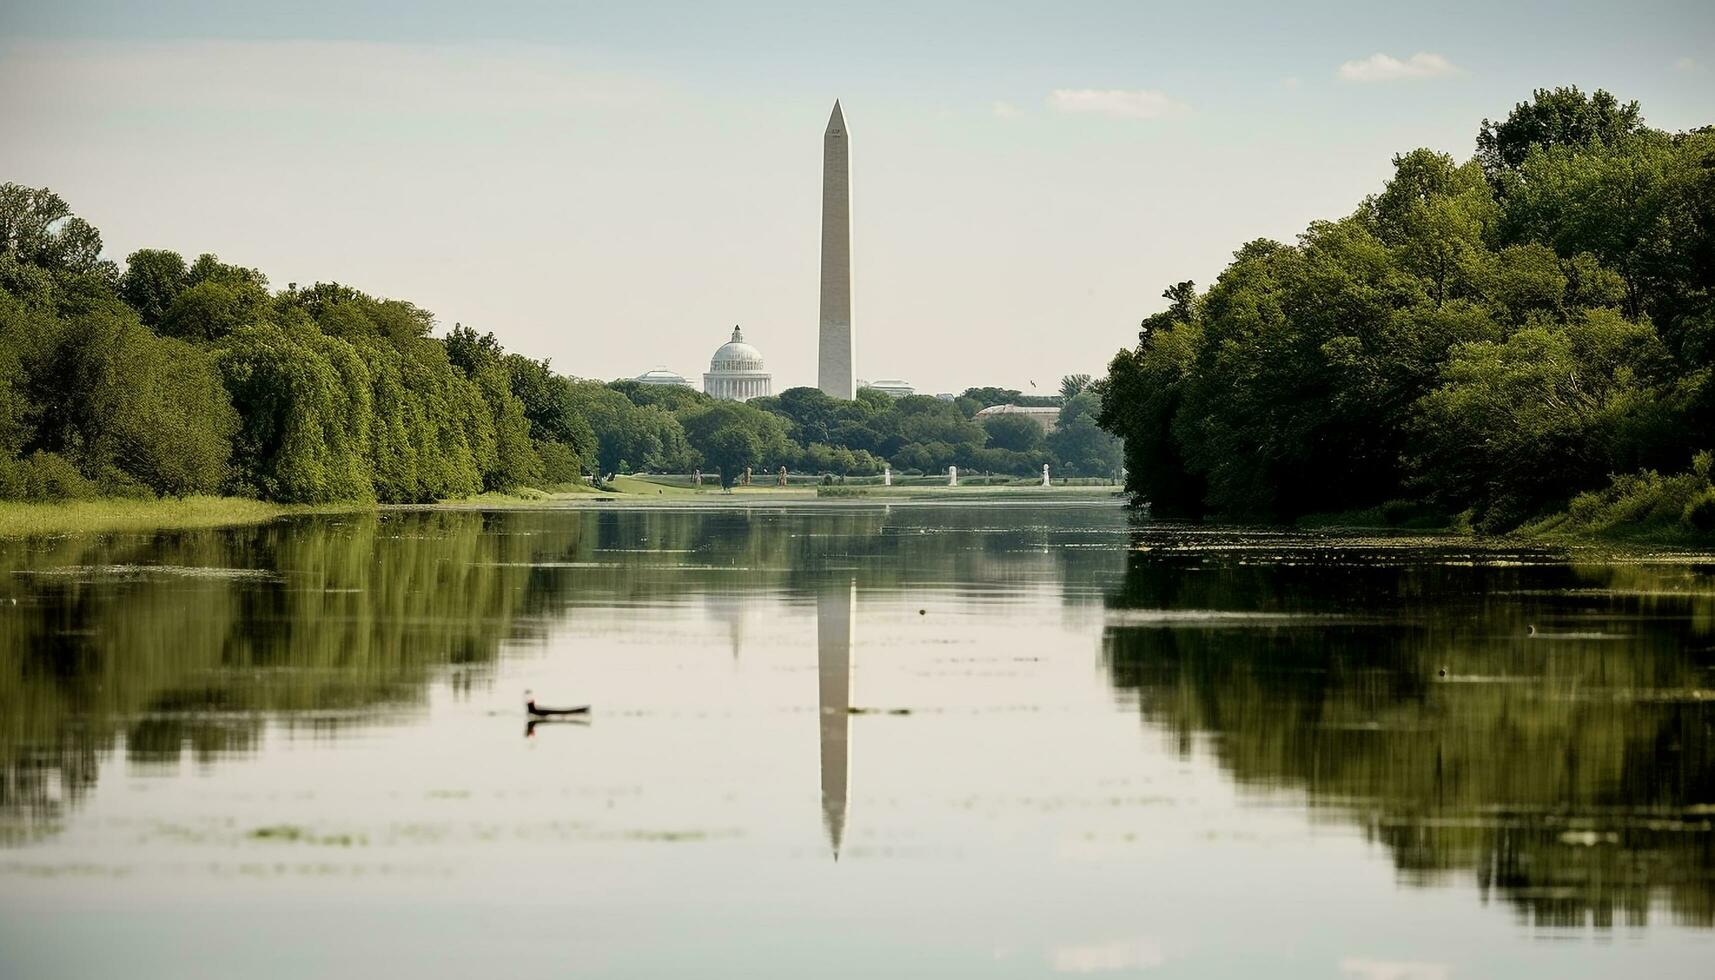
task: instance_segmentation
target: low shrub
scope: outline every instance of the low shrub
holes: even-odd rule
[[[98,496],[98,489],[94,483],[84,477],[70,461],[56,453],[37,451],[22,461],[21,470],[23,491],[22,500],[55,502],[92,499]]]
[[[1653,470],[1611,476],[1608,487],[1576,495],[1563,511],[1521,529],[1527,534],[1581,534],[1625,538],[1667,538],[1715,531],[1715,486],[1711,486],[1711,453],[1698,452],[1688,472],[1665,476]]]

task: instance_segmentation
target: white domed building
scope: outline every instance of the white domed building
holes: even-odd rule
[[[663,366],[655,368],[636,377],[634,381],[644,385],[661,386],[692,387],[691,381]]]
[[[771,375],[767,372],[760,350],[745,342],[741,329],[735,325],[730,341],[717,349],[712,358],[709,372],[704,374],[704,390],[706,394],[721,399],[741,401],[772,394]]]

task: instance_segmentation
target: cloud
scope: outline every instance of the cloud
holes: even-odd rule
[[[1149,938],[1091,944],[1063,946],[1055,948],[1052,955],[1052,968],[1059,973],[1087,973],[1143,970],[1163,965],[1165,957],[1158,943]]]
[[[131,42],[82,40],[0,43],[0,99],[21,84],[32,99],[121,109],[169,107],[175,113],[200,110],[237,111],[249,115],[271,112],[318,113],[329,115],[398,114],[434,119],[453,111],[488,118],[500,114],[555,112],[599,106],[628,106],[659,97],[663,87],[651,81],[586,69],[563,49],[534,44],[489,42],[450,45],[308,40],[187,40]]]
[[[1353,957],[1347,957],[1338,964],[1342,975],[1363,980],[1447,980],[1452,975],[1448,965],[1411,961],[1395,961]]]
[[[1338,77],[1346,81],[1368,82],[1445,77],[1461,74],[1462,70],[1438,53],[1419,52],[1402,61],[1384,53],[1377,53],[1366,58],[1346,62],[1337,70]]]
[[[1700,71],[1702,67],[1700,63],[1694,58],[1688,56],[1679,58],[1675,61],[1673,66],[1676,71],[1687,73],[1692,73]]]
[[[1302,86],[1302,80],[1296,76],[1289,76],[1280,81],[1280,87],[1289,91],[1296,91]]]
[[[1189,113],[1189,107],[1156,90],[1125,90],[1059,89],[1052,92],[1047,101],[1052,108],[1060,112],[1092,114],[1131,119],[1159,119]]]
[[[1006,101],[996,101],[992,103],[991,111],[993,115],[998,118],[1011,118],[1020,115],[1020,109],[1015,105]]]

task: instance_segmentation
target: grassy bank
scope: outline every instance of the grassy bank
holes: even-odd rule
[[[181,498],[145,499],[106,499],[52,503],[0,503],[0,538],[10,538],[87,533],[128,533],[222,527],[261,523],[291,514],[365,509],[370,505],[288,506],[243,498],[204,496],[190,496]]]
[[[1715,461],[1709,452],[1697,453],[1690,471],[1666,476],[1652,470],[1612,476],[1606,487],[1575,496],[1562,511],[1545,515],[1495,537],[1570,544],[1596,542],[1715,547]],[[1297,523],[1300,527],[1324,529],[1386,529],[1438,532],[1462,535],[1474,535],[1470,513],[1449,516],[1420,504],[1398,501],[1368,509],[1306,516]]]
[[[1606,488],[1575,496],[1565,511],[1520,528],[1521,535],[1555,540],[1591,538],[1627,542],[1715,546],[1715,486],[1711,482],[1715,461],[1709,452],[1697,453],[1690,471],[1666,476],[1653,471],[1614,476]]]

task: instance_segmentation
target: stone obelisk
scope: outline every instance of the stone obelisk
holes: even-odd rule
[[[824,178],[822,208],[820,315],[818,358],[818,387],[831,397],[849,400],[855,397],[854,378],[854,350],[851,317],[850,226],[850,193],[848,136],[840,105],[836,99],[824,136]]]

